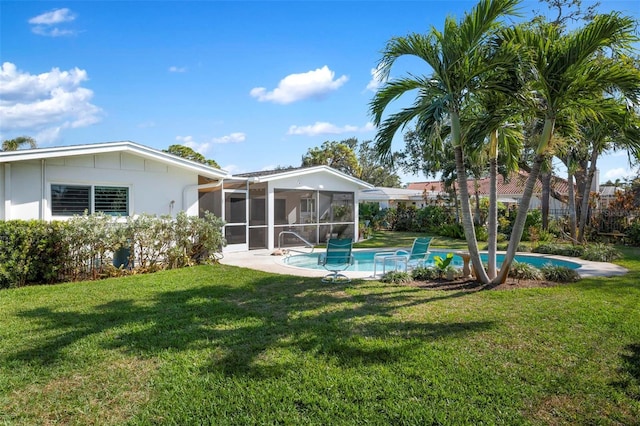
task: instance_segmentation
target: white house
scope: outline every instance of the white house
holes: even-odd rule
[[[174,216],[179,210],[197,216],[207,210],[226,221],[224,231],[228,244],[224,251],[247,250],[251,248],[274,248],[280,244],[300,244],[305,240],[314,244],[325,241],[327,236],[338,235],[358,238],[358,190],[372,186],[326,166],[233,176],[225,171],[128,141],[0,152],[0,220],[21,219],[63,220],[86,211],[128,216],[144,213]]]

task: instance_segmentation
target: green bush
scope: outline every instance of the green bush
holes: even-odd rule
[[[65,225],[60,223],[49,223],[33,220],[28,221],[18,220],[0,222],[0,288],[19,287],[29,283],[51,283],[57,281],[60,269],[63,262],[62,257],[65,251],[61,237],[61,231]]]
[[[188,216],[182,211],[174,218],[142,215],[124,220],[100,214],[76,216],[65,222],[19,221],[0,221],[0,288],[17,287],[32,283],[48,283],[86,279],[94,279],[128,273],[126,269],[113,267],[113,260],[120,249],[127,249],[129,254],[126,264],[138,272],[148,272],[166,268],[177,268],[210,261],[220,252],[225,242],[221,232],[223,221],[207,212],[203,218]]]
[[[536,253],[547,254],[559,255],[573,257],[581,257],[584,255],[585,249],[583,246],[577,245],[570,245],[546,244],[542,244],[531,250]]]
[[[630,225],[626,230],[626,239],[629,244],[640,248],[640,221],[636,221]]]
[[[538,280],[542,280],[544,277],[543,273],[537,268],[532,265],[522,262],[514,261],[509,271],[508,276],[517,279]]]
[[[556,265],[550,264],[545,264],[541,269],[543,275],[545,279],[556,282],[560,282],[564,283],[569,282],[577,282],[580,278],[579,274],[573,269],[563,266]]]
[[[439,278],[440,273],[435,267],[420,266],[415,268],[411,271],[411,275],[414,280],[424,281],[433,280]]]
[[[393,271],[385,273],[381,278],[380,281],[384,283],[402,284],[410,282],[413,280],[412,277],[409,273],[401,271]]]
[[[594,243],[588,245],[585,249],[583,255],[581,256],[583,259],[591,261],[608,262],[621,258],[621,254],[616,248],[611,245],[606,244],[602,243]]]

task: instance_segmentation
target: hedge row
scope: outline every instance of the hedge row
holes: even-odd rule
[[[208,213],[204,218],[189,216],[182,212],[175,217],[143,215],[121,219],[99,214],[77,216],[65,222],[52,222],[13,220],[0,222],[0,288],[18,287],[33,283],[52,283],[85,279],[92,279],[171,268],[177,268],[210,261],[220,252],[225,242],[222,236],[222,220]]]

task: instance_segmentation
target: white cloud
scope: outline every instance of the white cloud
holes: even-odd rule
[[[210,142],[196,142],[192,136],[177,136],[176,139],[177,141],[186,146],[203,155],[209,150],[210,146]]]
[[[245,133],[239,132],[235,132],[228,135],[227,135],[220,137],[211,139],[213,143],[223,144],[230,143],[237,143],[245,141],[246,137]]]
[[[94,92],[80,85],[88,79],[86,71],[76,68],[66,71],[60,71],[57,67],[48,72],[36,75],[19,70],[13,63],[5,62],[0,69],[0,128],[4,131],[22,131],[39,132],[50,135],[59,134],[62,129],[84,127],[97,123],[101,119],[102,110],[90,102]]]
[[[170,67],[169,68],[169,72],[176,73],[183,73],[187,71],[187,69],[186,67],[182,67],[172,66]]]
[[[622,179],[630,177],[636,176],[638,172],[637,170],[631,170],[626,168],[620,167],[621,168],[616,168],[608,170],[600,180],[609,180],[614,181],[617,179]]]
[[[380,70],[380,64],[379,66],[370,70],[371,75],[372,77],[368,84],[367,83],[366,89],[374,92],[387,80],[382,78]]]
[[[70,22],[75,20],[76,16],[67,8],[63,8],[61,9],[56,9],[31,18],[28,22],[35,25],[53,25],[65,22]]]
[[[69,29],[61,29],[55,25],[72,22],[76,19],[76,15],[68,8],[64,8],[60,9],[56,9],[42,14],[29,19],[28,23],[32,25],[31,29],[34,34],[53,37],[72,35],[76,32]]]
[[[349,78],[344,75],[334,80],[335,72],[330,70],[326,65],[324,67],[304,73],[288,75],[278,83],[278,87],[271,91],[267,91],[264,87],[253,88],[250,92],[251,96],[256,98],[261,102],[272,102],[282,104],[287,104],[310,98],[320,98],[337,89],[343,85]]]
[[[361,127],[346,125],[342,127],[326,122],[317,122],[312,125],[302,126],[291,125],[287,133],[289,135],[301,135],[312,136],[332,134],[336,134],[360,132],[365,132],[374,129],[373,123],[368,123]]]

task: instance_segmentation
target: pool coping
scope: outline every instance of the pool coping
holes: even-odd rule
[[[278,274],[312,277],[322,277],[328,274],[326,270],[315,270],[284,264],[285,255],[274,255],[275,250],[260,249],[243,252],[237,252],[225,253],[219,263],[253,269]],[[582,266],[576,270],[582,278],[595,277],[607,277],[624,275],[629,271],[625,268],[611,263],[589,261],[572,257],[524,252],[518,254],[537,257],[544,257],[577,263]],[[380,274],[375,278],[371,271],[344,271],[348,277],[354,279],[373,279],[380,278]],[[316,250],[300,247],[288,248],[288,255],[315,253],[324,253],[324,248]],[[385,251],[395,250],[399,248],[360,248],[353,251]],[[435,250],[447,250],[435,247]],[[503,250],[497,254],[506,254]],[[461,250],[450,250],[454,252]]]

